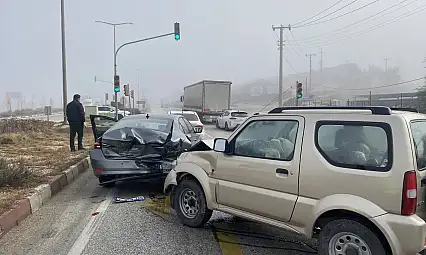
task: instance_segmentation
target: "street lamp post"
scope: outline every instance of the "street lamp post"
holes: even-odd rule
[[[113,26],[113,35],[114,53],[114,78],[117,72],[116,69],[116,26],[125,25],[133,25],[133,23],[131,22],[113,23],[102,21],[97,20],[96,23],[108,24],[107,25]],[[116,117],[118,120],[118,104],[117,100],[118,96],[118,92],[115,92],[115,107]]]
[[[62,51],[62,73],[63,93],[62,97],[63,103],[63,116],[64,114],[63,121],[64,125],[68,124],[67,123],[66,109],[67,105],[67,86],[66,65],[66,59],[65,38],[65,27],[64,6],[64,0],[61,0],[61,39],[62,47],[61,45]]]

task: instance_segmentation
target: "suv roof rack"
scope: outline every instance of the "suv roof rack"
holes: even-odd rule
[[[391,110],[400,111],[404,111],[416,113],[420,113],[419,112],[417,109],[413,108],[403,108],[393,107],[395,108],[390,108]]]
[[[295,106],[285,106],[283,107],[279,107],[275,108],[268,112],[269,114],[276,113],[281,113],[282,111],[289,110],[370,110],[372,114],[377,115],[391,115],[392,113],[391,109],[389,107],[383,106],[361,106],[357,107],[347,106],[304,106],[301,107]]]

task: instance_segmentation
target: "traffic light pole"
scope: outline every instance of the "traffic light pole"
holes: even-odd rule
[[[168,36],[176,34],[174,32],[172,33],[162,34],[162,35],[151,37],[134,41],[131,41],[123,44],[115,50],[114,57],[114,76],[118,75],[117,74],[117,55],[120,49],[121,49],[125,46],[132,44],[138,43],[150,40]],[[115,92],[115,102],[116,116],[117,121],[118,119],[118,99],[117,92]]]

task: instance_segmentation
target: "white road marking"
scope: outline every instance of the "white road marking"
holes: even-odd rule
[[[97,228],[98,225],[101,221],[107,209],[111,203],[113,199],[113,195],[114,189],[111,189],[107,194],[104,201],[100,203],[100,204],[95,211],[99,213],[95,216],[91,216],[91,218],[84,229],[83,230],[80,235],[74,243],[70,250],[69,249],[68,255],[78,255],[82,254],[86,246],[94,232]]]

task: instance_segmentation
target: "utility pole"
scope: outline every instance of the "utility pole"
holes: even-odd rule
[[[283,31],[284,29],[288,29],[291,30],[291,26],[290,25],[286,26],[281,25],[279,26],[272,26],[272,30],[274,31],[277,29],[281,30],[280,31],[279,44],[280,55],[279,74],[279,81],[278,100],[278,106],[282,106],[282,91],[283,71]]]
[[[307,90],[307,95],[309,96],[312,90],[312,56],[316,56],[316,54],[312,53],[310,54],[306,54],[306,57],[309,57],[310,61],[309,76],[309,93]]]
[[[387,72],[388,68],[388,61],[392,59],[388,58],[385,58],[384,61],[385,59],[385,81],[386,85],[388,82],[388,78],[387,80],[388,76],[387,74],[388,70]]]
[[[322,48],[321,47],[320,56],[321,54],[320,65],[320,70],[321,74],[320,72],[321,75],[320,80],[321,78],[320,82],[320,85],[323,85],[323,55],[324,53]]]
[[[142,70],[140,69],[136,69],[137,71],[137,101],[140,101],[140,89],[139,76],[139,72]],[[139,109],[139,105],[138,103],[138,107]]]
[[[65,37],[65,27],[64,6],[64,0],[61,0],[61,32],[62,52],[62,70],[63,94],[62,98],[63,104],[63,124],[67,124],[66,108],[67,104],[67,86],[66,65],[66,58]]]

